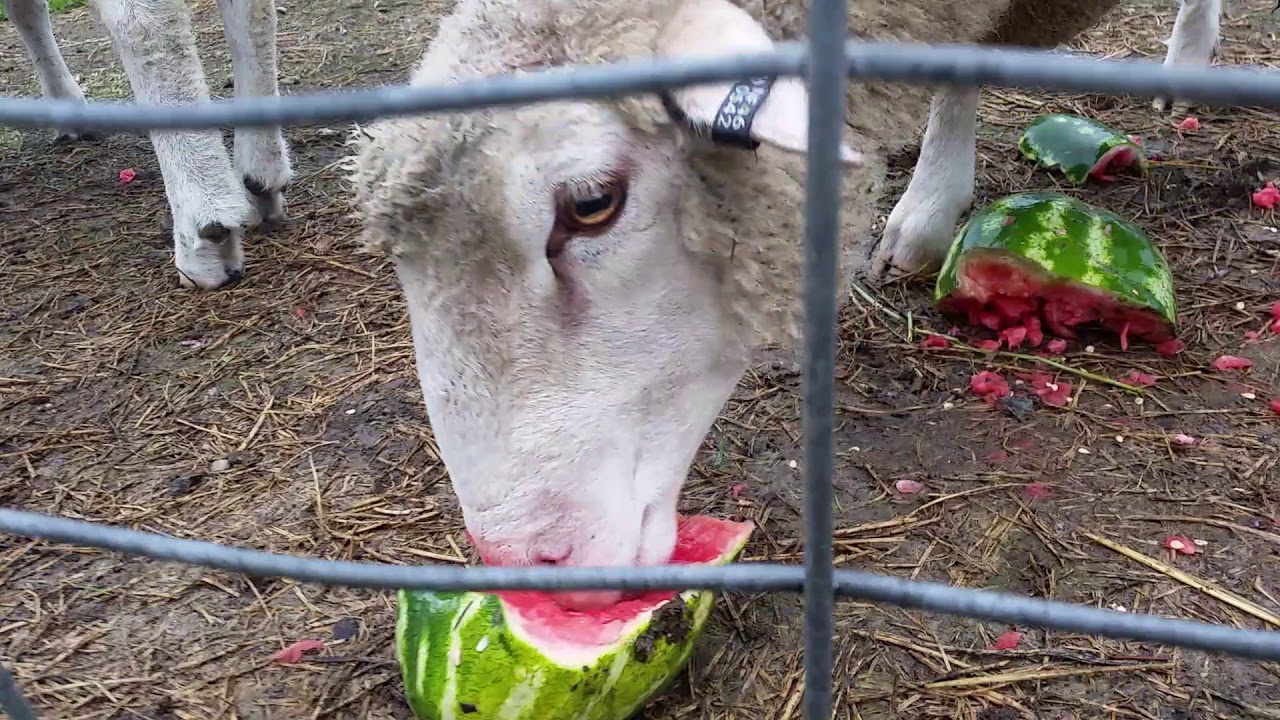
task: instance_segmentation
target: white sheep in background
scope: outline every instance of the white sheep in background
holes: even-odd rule
[[[279,128],[235,130],[234,169],[218,130],[151,132],[150,137],[161,170],[173,218],[174,258],[182,285],[212,289],[232,285],[243,277],[242,237],[247,227],[262,223],[275,224],[285,219],[284,189],[293,175],[287,145]],[[172,105],[209,101],[209,91],[192,32],[190,14],[184,0],[93,0],[93,5],[107,29],[128,76],[135,97],[141,101]],[[236,96],[277,96],[276,13],[273,0],[218,0],[233,63]],[[4,0],[5,11],[19,32],[34,63],[44,97],[84,102],[84,93],[70,73],[51,30],[46,0]],[[74,129],[60,129],[59,140],[73,140],[86,135]]]
[[[1180,8],[1170,36],[1164,66],[1193,65],[1208,66],[1218,53],[1220,44],[1220,19],[1222,11],[1221,0],[1181,0]],[[1168,98],[1156,98],[1151,106],[1159,112],[1164,112],[1168,106]],[[1191,103],[1178,99],[1173,104],[1173,112],[1180,115]]]
[[[368,247],[392,257],[406,297],[427,411],[469,531],[488,562],[511,564],[625,565],[662,563],[672,551],[678,494],[699,445],[762,342],[793,343],[800,333],[807,92],[798,79],[779,79],[753,119],[747,148],[708,137],[730,94],[756,97],[753,86],[727,82],[656,95],[558,102],[380,121],[357,132],[351,173]],[[748,0],[745,9],[723,0],[462,0],[442,23],[410,81],[418,86],[554,65],[759,51],[804,34],[805,11],[798,0]],[[928,89],[890,83],[851,83],[847,91],[841,273],[910,271],[940,260],[973,193],[977,89]],[[1052,48],[1093,25],[1117,0],[852,0],[850,31],[873,39],[924,42],[994,42]],[[907,145],[927,114],[928,126],[914,177],[881,236],[872,233],[872,215],[884,182],[886,156]],[[573,593],[565,602],[580,606],[612,601],[616,593]]]

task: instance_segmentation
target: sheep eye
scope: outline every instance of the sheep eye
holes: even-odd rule
[[[626,195],[625,187],[620,181],[611,181],[593,191],[590,197],[569,197],[562,200],[557,211],[557,222],[565,230],[571,233],[598,233],[603,231],[617,219],[625,203]]]

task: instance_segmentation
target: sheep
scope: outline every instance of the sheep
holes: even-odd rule
[[[768,343],[794,349],[800,326],[807,94],[801,79],[742,79],[650,95],[571,101],[379,121],[353,132],[349,167],[355,213],[368,251],[390,258],[406,301],[426,409],[470,536],[487,564],[618,566],[664,563],[673,548],[678,494],[699,446],[759,347]],[[760,51],[803,34],[805,14],[800,2],[704,0],[460,0],[412,71],[411,85],[438,84],[568,64]],[[851,83],[844,132],[840,275],[875,278],[938,261],[972,195],[978,89]],[[851,0],[850,31],[872,39],[923,42],[983,42],[1051,48],[1094,24],[1117,0],[975,0],[968,2]],[[928,123],[915,175],[879,239],[871,231],[875,201],[883,189],[887,155],[907,145],[927,111]],[[743,132],[717,124],[726,97],[758,108]],[[614,592],[579,592],[560,598],[569,607],[594,607],[617,600]]]
[[[1221,0],[1181,0],[1180,7],[1169,39],[1164,66],[1193,65],[1208,66],[1218,54],[1220,49],[1220,22],[1222,10]],[[1184,113],[1192,103],[1176,98],[1171,109],[1174,114]],[[1164,112],[1169,104],[1168,98],[1156,97],[1151,106],[1158,112]]]
[[[234,137],[234,169],[218,129],[195,131],[152,131],[149,136],[159,163],[173,219],[174,260],[180,285],[208,290],[232,286],[243,278],[242,238],[247,227],[278,225],[286,220],[284,191],[293,174],[289,149],[279,128],[237,128]],[[190,12],[183,0],[94,0],[93,4],[126,71],[136,99],[168,105],[208,102],[209,91],[191,28]],[[275,0],[217,0],[232,57],[236,96],[278,96]],[[17,29],[35,66],[43,97],[84,103],[85,94],[70,72],[51,29],[46,0],[3,0],[5,11]],[[65,142],[94,136],[76,128],[57,129],[55,141]]]

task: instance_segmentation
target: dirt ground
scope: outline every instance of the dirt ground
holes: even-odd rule
[[[1246,627],[1277,629],[1280,591],[1280,421],[1265,403],[1280,394],[1280,339],[1244,340],[1280,296],[1280,218],[1249,206],[1248,192],[1277,174],[1277,121],[1265,111],[1200,108],[1201,131],[1181,134],[1143,98],[1043,95],[994,89],[985,96],[979,153],[979,204],[1024,188],[1058,188],[1132,218],[1162,244],[1176,272],[1186,353],[1166,359],[1142,345],[1122,354],[1108,337],[1073,343],[1056,374],[1073,385],[1074,405],[1060,410],[1034,402],[993,410],[966,392],[970,374],[1029,366],[1024,358],[920,349],[918,329],[948,330],[928,304],[928,282],[910,281],[885,289],[881,309],[858,297],[844,310],[839,360],[837,551],[841,567]],[[289,129],[299,177],[288,198],[295,222],[276,236],[254,234],[247,243],[248,281],[231,292],[196,294],[175,289],[165,200],[151,149],[141,135],[55,148],[48,132],[0,131],[0,504],[183,536],[331,558],[410,563],[465,561],[460,518],[426,421],[413,367],[407,320],[390,267],[359,252],[338,171],[345,127]],[[245,577],[0,536],[0,656],[45,718],[410,718],[393,655],[393,595]],[[1025,627],[1015,650],[990,649],[1007,627],[847,601],[838,608],[838,718],[1106,719],[1280,718],[1280,667]],[[686,490],[684,509],[758,522],[744,560],[800,562],[800,390],[794,366],[772,362],[752,370],[712,431]],[[647,718],[799,718],[801,601],[797,596],[729,593],[686,675],[646,711]],[[280,19],[281,72],[286,91],[402,81],[449,3],[336,0],[287,5]],[[1017,159],[1013,143],[1030,118],[1047,111],[1083,112],[1141,137],[1163,157],[1146,177],[1078,191]],[[1124,8],[1076,46],[1105,56],[1161,56],[1177,3],[1141,1]],[[55,28],[71,66],[94,97],[128,97],[127,81],[87,9],[56,15]],[[1222,61],[1274,64],[1280,50],[1269,0],[1228,3]],[[229,92],[229,65],[214,2],[194,4],[205,68],[220,95]],[[38,88],[15,31],[0,26],[0,91],[35,96]],[[275,650],[309,637],[330,641],[325,653],[294,666],[273,663]],[[1161,378],[1140,397],[1106,383],[1135,370]],[[1226,374],[1208,367],[1221,353],[1250,357],[1253,369]],[[1204,541],[1196,555],[1174,555],[1163,546],[1170,533]],[[905,497],[894,490],[901,478],[921,481],[925,492]],[[894,190],[904,188],[912,157],[898,162]],[[117,184],[124,167],[140,172],[132,185]],[[1180,432],[1198,440],[1188,448],[1170,440]],[[1256,604],[1223,601],[1216,587]]]

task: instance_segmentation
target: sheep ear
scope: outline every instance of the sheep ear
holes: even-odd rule
[[[808,94],[799,78],[749,78],[738,81],[679,88],[664,95],[663,100],[671,117],[690,130],[720,144],[753,149],[762,143],[796,153],[807,152]],[[684,0],[657,41],[656,54],[667,57],[701,57],[767,51],[774,46],[763,26],[742,9],[725,0]],[[864,161],[862,154],[842,143],[840,149],[841,159],[848,165],[861,165]]]

